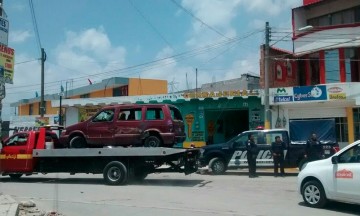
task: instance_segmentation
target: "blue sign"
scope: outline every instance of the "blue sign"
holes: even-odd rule
[[[274,98],[274,102],[276,103],[287,102],[292,102],[293,100],[293,96],[275,96]]]
[[[300,87],[293,87],[294,97],[294,101],[304,101],[323,100],[327,100],[327,97],[326,86],[302,86]]]

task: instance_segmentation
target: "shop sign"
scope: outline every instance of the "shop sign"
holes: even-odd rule
[[[326,86],[303,86],[299,87],[293,87],[294,97],[294,101],[306,101],[323,100],[327,100]]]
[[[194,131],[192,132],[192,136],[191,140],[194,141],[204,141],[204,131]]]
[[[224,97],[243,96],[241,97],[248,96],[259,96],[259,91],[255,90],[231,90],[229,91],[208,92],[201,92],[195,93],[197,92],[186,93],[184,94],[184,98],[191,98],[189,99],[196,98],[213,98]]]
[[[340,87],[336,86],[332,87],[328,87],[327,91],[329,96],[329,99],[332,100],[344,100],[348,97],[346,97],[346,93],[344,89]]]
[[[272,90],[272,94],[270,95],[274,95],[273,102],[274,100],[274,103],[292,102],[293,100],[293,89],[288,87],[286,88],[275,88],[270,90]]]

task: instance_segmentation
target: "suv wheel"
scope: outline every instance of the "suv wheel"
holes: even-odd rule
[[[156,136],[150,135],[152,136],[147,137],[144,142],[144,146],[147,147],[160,147],[161,145],[161,140]]]
[[[76,136],[72,138],[70,142],[70,148],[85,148],[87,145],[86,141],[83,137],[79,136]]]
[[[303,199],[308,206],[318,208],[324,207],[326,205],[327,201],[326,195],[322,185],[318,181],[312,180],[313,181],[306,182],[302,188],[302,193]]]
[[[224,173],[225,173],[226,169],[226,165],[224,160],[218,157],[214,157],[216,158],[211,159],[209,163],[209,167],[214,175],[220,175]]]

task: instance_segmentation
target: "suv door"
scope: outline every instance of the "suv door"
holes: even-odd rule
[[[114,137],[116,145],[137,145],[141,143],[141,136],[146,128],[144,126],[143,119],[142,108],[122,108],[118,113],[115,123],[117,129],[114,134]]]
[[[105,109],[107,110],[102,110],[89,121],[87,125],[87,140],[88,144],[99,145],[113,145],[114,143],[114,134],[116,129],[114,123],[114,121],[115,109]]]
[[[0,157],[1,161],[1,170],[5,172],[26,172],[32,170],[32,150],[27,146],[28,134],[26,133],[17,133],[6,140],[2,149],[1,148],[1,153]]]
[[[169,106],[170,115],[172,120],[174,135],[175,133],[175,142],[180,143],[184,142],[186,138],[184,122],[183,123],[183,118],[180,111],[175,107],[173,106]],[[169,127],[171,127],[170,125]]]

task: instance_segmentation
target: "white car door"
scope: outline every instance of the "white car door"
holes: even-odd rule
[[[360,203],[360,144],[351,148],[339,155],[338,164],[334,165],[333,173],[334,183],[334,190],[336,199],[340,200]]]

